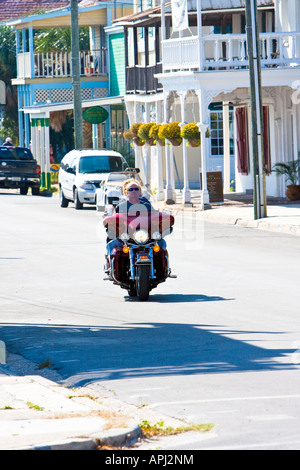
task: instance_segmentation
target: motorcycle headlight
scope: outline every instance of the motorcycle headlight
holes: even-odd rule
[[[154,232],[152,235],[152,239],[158,241],[156,240],[160,240],[162,237],[160,232]]]
[[[125,232],[121,234],[120,237],[123,242],[127,242],[130,238],[130,237],[128,233]]]
[[[133,238],[136,243],[145,243],[149,240],[148,233],[146,230],[138,230],[133,234]]]

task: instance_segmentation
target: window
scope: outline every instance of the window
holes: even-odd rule
[[[32,160],[33,156],[30,150],[26,148],[8,148],[2,147],[0,151],[0,159],[3,160],[7,159],[8,160]]]
[[[113,156],[108,156],[102,155],[104,156],[90,156],[82,157],[79,162],[79,173],[108,173],[112,171],[122,171],[125,166],[125,161],[121,157],[112,155]]]
[[[220,110],[212,110],[210,116],[211,143],[211,156],[219,157],[224,155],[223,136],[223,112]],[[230,140],[230,155],[234,155],[234,150],[233,127],[233,112],[231,109],[229,112]]]
[[[263,113],[264,145],[264,170],[268,176],[271,172],[271,164],[270,145],[270,134],[269,115],[269,111],[268,106],[263,106]],[[293,124],[291,128],[292,130],[293,128]],[[293,139],[292,137],[292,141],[293,143]]]
[[[248,136],[247,107],[241,107],[236,109],[236,118],[237,140],[237,154],[238,172],[245,175],[249,174],[249,163],[248,140]]]

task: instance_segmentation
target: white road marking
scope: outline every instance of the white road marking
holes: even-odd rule
[[[149,405],[149,408],[154,408],[160,406],[166,406],[186,404],[206,403],[229,402],[244,401],[267,400],[290,399],[300,399],[300,395],[299,394],[295,395],[289,395],[267,396],[245,397],[222,398],[210,399],[188,400],[168,402],[159,402]]]

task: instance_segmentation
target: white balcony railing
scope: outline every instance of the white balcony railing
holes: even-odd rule
[[[72,69],[71,52],[48,52],[46,53],[34,53],[32,63],[31,54],[29,53],[22,53],[18,54],[18,78],[33,78],[68,77],[72,76]],[[100,50],[86,51],[80,51],[80,72],[82,76],[100,75],[106,73],[105,56],[105,50],[104,48]]]
[[[200,63],[200,57],[198,37],[194,36],[174,39],[169,39],[162,42],[163,66],[163,71],[188,70],[204,70],[225,69],[247,67],[249,64],[247,54],[247,39],[245,34],[228,34],[224,35],[212,34],[203,37],[202,50],[202,66]],[[273,66],[281,67],[296,66],[300,66],[300,32],[287,32],[277,33],[261,33],[259,37],[261,49],[261,61],[262,67]]]

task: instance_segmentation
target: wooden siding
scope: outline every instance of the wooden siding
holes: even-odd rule
[[[20,24],[14,26],[18,29],[27,28],[25,27],[31,26],[35,29],[40,29],[58,27],[56,28],[71,27],[71,19],[70,12],[66,10],[66,14],[61,16],[57,15],[58,16],[48,17],[44,18],[42,14],[40,18],[36,17],[32,22],[28,16],[28,22],[24,22]],[[80,12],[79,17],[79,25],[80,27],[96,25],[107,25],[107,18],[106,9],[100,9],[94,11]]]
[[[125,85],[125,54],[124,33],[119,33],[117,34],[111,34],[109,38],[110,76],[110,95],[115,96],[124,95],[126,90]]]

